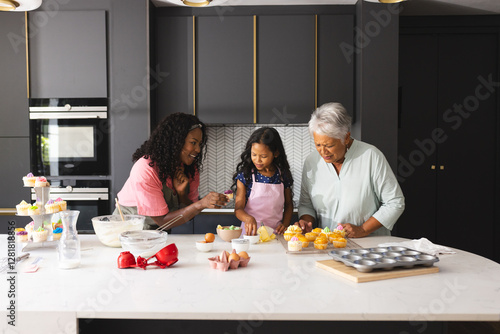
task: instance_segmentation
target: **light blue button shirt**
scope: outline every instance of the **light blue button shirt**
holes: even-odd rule
[[[383,154],[375,146],[354,140],[346,155],[339,176],[331,163],[326,163],[317,151],[313,152],[306,158],[302,174],[301,191],[298,212],[299,217],[306,214],[316,218],[320,227],[335,228],[338,223],[348,223],[360,226],[372,216],[380,222],[383,226],[370,235],[389,235],[395,223],[404,210],[404,196],[393,172]]]

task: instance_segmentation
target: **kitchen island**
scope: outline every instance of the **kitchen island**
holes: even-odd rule
[[[435,322],[460,321],[500,321],[500,264],[476,255],[458,250],[456,254],[440,256],[439,273],[356,284],[317,267],[316,261],[329,259],[328,254],[287,254],[279,241],[252,245],[248,251],[251,259],[247,267],[224,272],[210,268],[207,258],[218,255],[222,250],[230,251],[230,245],[216,237],[213,252],[203,253],[196,250],[194,241],[203,239],[203,235],[170,235],[167,243],[175,243],[179,250],[179,261],[171,267],[162,269],[151,266],[145,270],[137,268],[117,269],[117,259],[122,249],[103,246],[94,235],[81,235],[82,263],[80,269],[60,270],[57,265],[57,253],[55,248],[41,248],[30,251],[30,258],[17,264],[14,274],[6,274],[0,286],[5,297],[11,289],[16,295],[3,303],[1,329],[9,329],[13,333],[77,333],[82,321],[91,322],[95,319],[142,319],[150,321],[183,320],[214,321],[230,321],[231,327],[224,331],[230,333],[254,333],[266,322],[308,321],[309,327],[319,323],[373,321],[404,322],[417,331]],[[394,237],[371,237],[354,240],[363,247],[373,247],[385,242],[406,240]],[[37,273],[25,273],[26,270],[37,257],[42,257]],[[15,304],[15,327],[9,326],[9,303]],[[2,257],[7,255],[7,241],[4,234],[0,244]]]

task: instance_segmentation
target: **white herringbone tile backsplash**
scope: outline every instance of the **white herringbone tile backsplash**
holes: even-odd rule
[[[211,191],[222,192],[230,188],[232,181],[232,177],[240,160],[240,156],[251,133],[256,129],[265,125],[260,125],[207,126],[207,153],[200,176],[199,196],[203,197]],[[300,194],[301,175],[304,160],[310,152],[315,149],[306,125],[283,126],[273,125],[279,133],[283,142],[294,181],[294,203],[297,207]],[[233,202],[227,208],[233,207],[235,202]]]

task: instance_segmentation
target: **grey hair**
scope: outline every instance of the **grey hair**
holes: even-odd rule
[[[351,118],[342,104],[333,102],[329,103],[326,103],[317,108],[312,114],[308,126],[311,137],[315,133],[333,138],[338,139],[343,143],[345,142],[345,138],[347,134],[351,129],[351,124],[352,118]]]

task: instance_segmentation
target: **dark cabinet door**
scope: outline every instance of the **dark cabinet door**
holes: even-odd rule
[[[412,238],[428,237],[433,242],[469,251],[490,258],[494,258],[495,228],[495,180],[498,176],[498,163],[496,155],[498,135],[497,113],[498,93],[494,86],[498,80],[498,38],[497,34],[481,33],[474,34],[443,33],[431,34],[400,35],[400,67],[401,107],[399,137],[398,177],[406,199],[406,209],[396,227],[397,235]]]
[[[0,175],[4,175],[4,179],[2,182],[2,191],[0,193],[0,208],[13,208],[23,200],[30,203],[30,188],[23,187],[22,177],[30,172],[29,153],[29,138],[4,138],[0,137],[0,156],[4,157],[0,166]]]
[[[28,112],[27,84],[26,41],[24,25],[25,19],[24,13],[10,13],[0,12],[0,55],[0,71],[3,82],[2,89],[0,89],[0,137],[20,137],[29,135]],[[29,157],[29,152],[25,152]]]
[[[209,123],[253,123],[253,49],[253,16],[237,16],[220,18],[210,16],[197,18],[196,76],[196,113],[202,121]]]
[[[257,123],[277,123],[281,124],[296,123],[305,123],[309,121],[310,115],[315,107],[315,16],[309,15],[263,16],[258,16],[257,27],[257,62],[258,66],[257,73]]]
[[[498,89],[490,84],[498,82],[498,34],[444,34],[439,36],[439,74],[438,125],[444,132],[446,139],[438,146],[437,173],[438,208],[437,221],[437,241],[443,243],[491,258],[493,254],[493,241],[495,205],[495,174],[497,170],[496,159],[497,117]],[[471,239],[471,226],[478,237]]]
[[[29,12],[29,43],[30,85],[31,91],[30,98],[44,98],[107,97],[107,64],[106,41],[106,13],[102,11],[67,11],[49,12]]]
[[[155,39],[155,44],[156,50],[155,55],[159,71],[169,73],[160,81],[153,82],[151,87],[152,97],[156,102],[155,107],[156,111],[153,123],[153,127],[163,119],[167,115],[178,112],[194,114],[193,82],[193,22],[194,18],[190,16],[160,16],[156,18]]]

